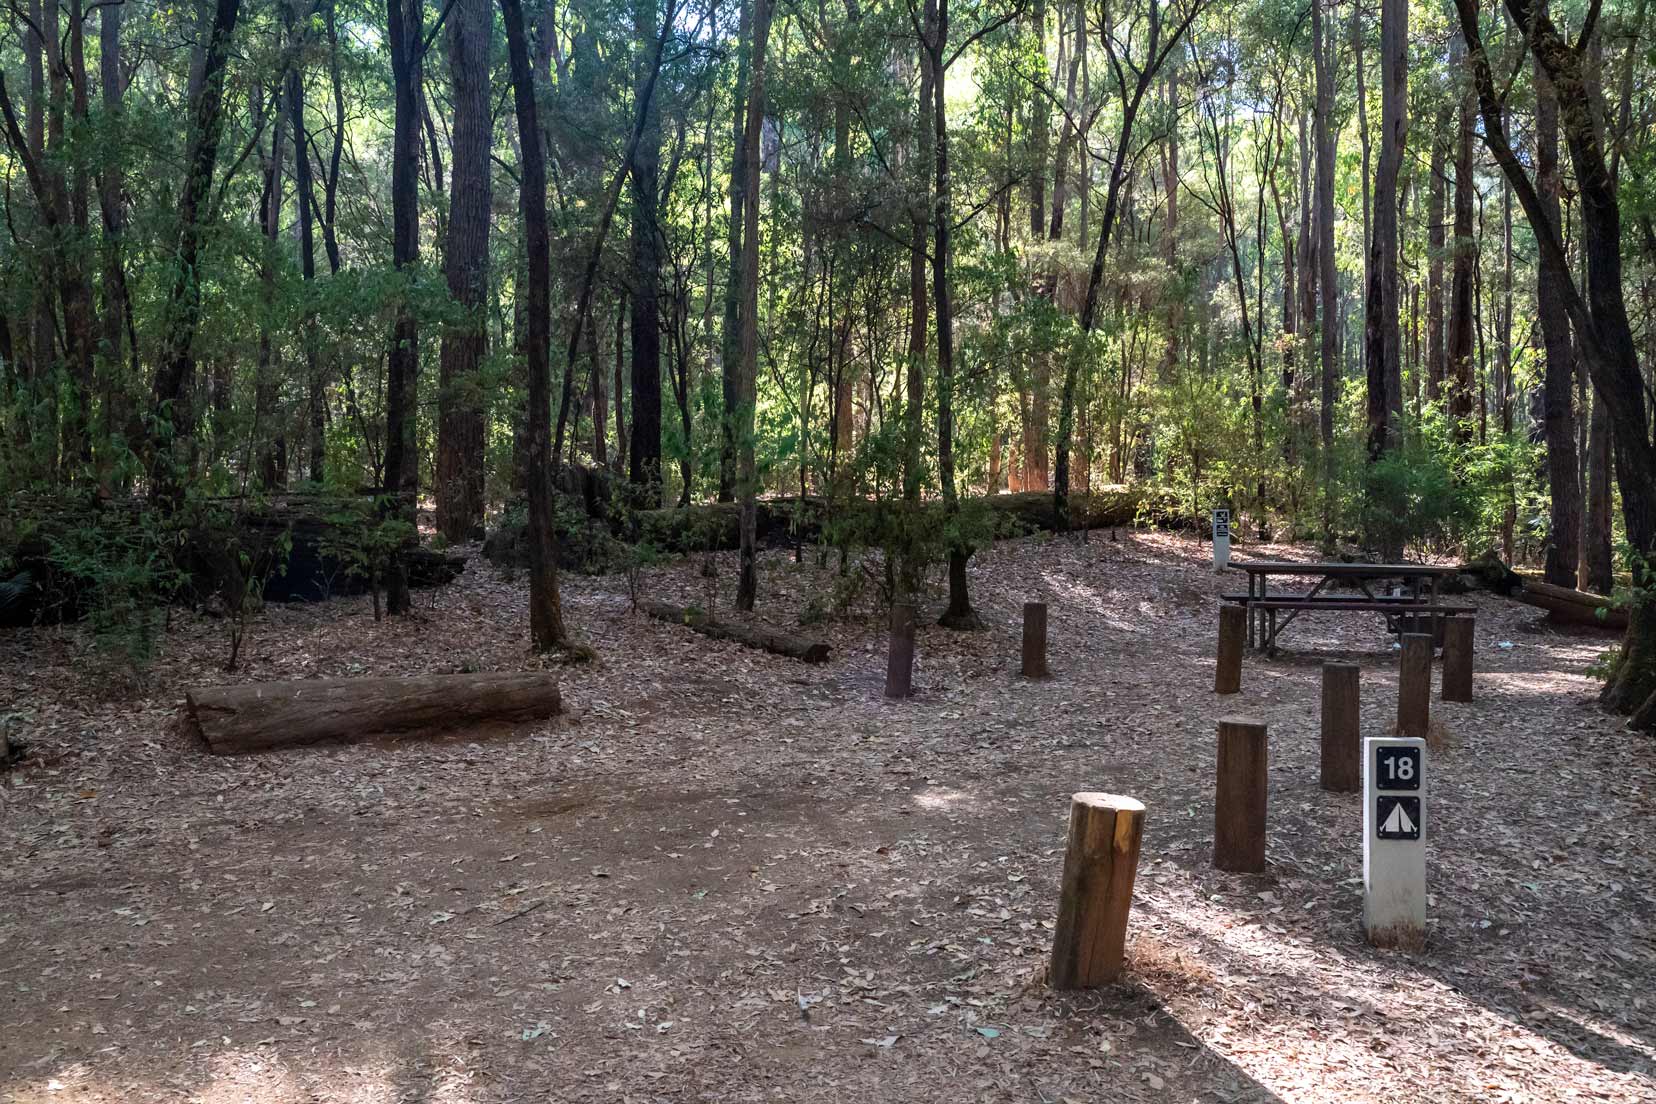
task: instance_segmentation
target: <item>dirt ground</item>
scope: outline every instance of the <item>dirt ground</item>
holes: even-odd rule
[[[1530,608],[1478,594],[1477,702],[1432,705],[1449,743],[1432,761],[1430,946],[1419,955],[1371,950],[1360,934],[1360,799],[1317,787],[1318,661],[1333,655],[1361,660],[1366,734],[1383,734],[1395,713],[1395,654],[1376,617],[1297,622],[1276,659],[1247,657],[1242,695],[1220,701],[1211,691],[1217,596],[1242,580],[1212,573],[1205,548],[1175,535],[1122,531],[1119,540],[1007,542],[973,559],[974,599],[991,626],[985,633],[920,632],[916,699],[894,705],[881,697],[885,647],[869,594],[852,618],[812,627],[835,645],[831,662],[812,668],[630,615],[623,579],[563,579],[568,617],[600,659],[564,673],[570,716],[539,727],[210,758],[176,724],[185,685],[200,682],[527,667],[525,585],[475,560],[459,584],[417,595],[418,618],[375,624],[367,598],[268,609],[251,631],[244,670],[225,675],[226,627],[183,614],[140,691],[97,678],[78,629],[0,633],[0,714],[20,712],[29,755],[0,782],[0,1099],[15,1104],[608,1101],[1656,1101],[1656,749],[1598,711],[1587,667],[1609,643],[1601,632],[1553,630]],[[1090,788],[1133,794],[1149,807],[1124,985],[1090,994],[1056,994],[1039,983],[1050,944],[1069,794]],[[1270,723],[1270,869],[1262,876],[1220,874],[1210,866],[1215,721],[1235,711]],[[773,552],[762,560],[761,608],[783,626],[840,577]],[[1050,602],[1053,679],[1033,684],[1017,676],[1020,603]],[[650,595],[708,603],[699,560],[662,568],[644,583]],[[720,606],[733,592],[734,560],[721,559]],[[1309,548],[1239,549],[1239,555],[1310,556]]]

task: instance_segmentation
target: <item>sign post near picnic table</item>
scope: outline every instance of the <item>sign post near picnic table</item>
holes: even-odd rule
[[[1224,570],[1228,563],[1230,552],[1230,510],[1226,508],[1215,508],[1212,512],[1212,527],[1214,566],[1216,572]]]
[[[1417,950],[1424,944],[1426,925],[1425,859],[1427,800],[1425,740],[1418,738],[1366,738],[1363,742],[1364,839],[1363,844],[1364,925],[1371,944]]]

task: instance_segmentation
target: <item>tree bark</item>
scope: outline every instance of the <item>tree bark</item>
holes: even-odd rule
[[[419,251],[419,184],[421,52],[423,33],[423,0],[386,0],[389,50],[392,64],[394,112],[391,176],[393,269],[411,283]],[[396,307],[387,366],[385,398],[386,422],[383,489],[386,519],[413,527],[418,476],[416,444],[416,391],[419,368],[418,323],[410,299],[412,287]],[[394,558],[387,574],[387,611],[393,615],[406,614],[411,608],[405,573],[399,558]]]
[[[463,321],[444,330],[440,361],[438,447],[435,495],[437,530],[453,543],[474,538],[483,526],[486,430],[484,391],[480,373],[487,348],[486,304],[487,300],[492,168],[489,160],[493,128],[489,67],[492,48],[493,14],[489,0],[456,0],[446,28],[453,97],[450,203],[444,251],[445,278],[450,295],[465,313]]]
[[[728,270],[724,294],[721,351],[721,380],[720,469],[718,502],[735,501],[741,384],[741,271],[747,185],[745,142],[752,27],[753,0],[736,0],[740,10],[737,49],[737,72],[733,96],[732,163],[729,178],[729,211],[727,236]]]
[[[1447,324],[1447,375],[1444,384],[1447,395],[1447,408],[1457,439],[1463,441],[1470,439],[1470,417],[1472,412],[1474,327],[1473,308],[1473,270],[1475,255],[1473,216],[1474,190],[1472,104],[1471,94],[1467,93],[1459,103],[1456,133],[1453,240],[1451,244],[1451,282],[1449,316]],[[1464,59],[1464,46],[1457,38],[1450,57]]]
[[[562,612],[558,585],[552,485],[550,330],[550,246],[547,221],[545,156],[521,0],[501,0],[521,152],[520,186],[527,269],[525,314],[528,406],[526,440],[526,472],[530,590],[530,627],[533,646],[542,651],[567,647],[569,642]]]
[[[545,719],[561,712],[561,699],[555,677],[544,672],[429,675],[405,678],[317,679],[193,688],[186,692],[186,721],[214,754],[243,753],[306,745],[326,740],[350,740],[380,734],[419,731],[434,732],[463,725]]]
[[[202,87],[192,107],[191,132],[179,213],[179,236],[173,280],[165,308],[164,337],[153,382],[153,409],[147,460],[151,484],[161,505],[169,510],[181,505],[189,469],[189,444],[195,430],[189,393],[195,366],[193,344],[201,313],[202,295],[198,265],[205,236],[205,222],[222,129],[222,102],[227,58],[240,7],[240,0],[216,0],[212,23],[205,42]]]
[[[1568,273],[1558,273],[1544,256],[1539,260],[1536,278],[1536,310],[1544,341],[1543,424],[1551,508],[1544,576],[1548,583],[1564,587],[1575,586],[1580,557],[1581,503],[1574,409],[1575,354],[1570,334],[1568,315],[1559,283]],[[1544,208],[1556,226],[1561,220],[1561,177],[1557,136],[1558,100],[1539,63],[1533,65],[1536,100],[1537,189]]]
[[[1334,105],[1334,37],[1323,7],[1326,0],[1312,0],[1313,44],[1316,95],[1314,115],[1316,154],[1316,211],[1321,318],[1319,331],[1320,355],[1319,434],[1323,460],[1323,542],[1332,541],[1335,467],[1334,424],[1340,352],[1337,257],[1335,243],[1335,135],[1332,120]]]
[[[758,355],[759,210],[761,153],[766,96],[766,55],[772,15],[772,0],[754,0],[750,81],[743,145],[744,173],[743,244],[741,263],[740,373],[737,412],[737,496],[740,502],[740,563],[736,607],[741,612],[752,612],[757,594],[756,502],[758,486],[754,437]]]
[[[648,59],[657,36],[657,0],[633,0],[633,20],[638,61],[637,102],[644,105],[638,141],[634,144],[630,169],[632,209],[631,270],[631,423],[629,481],[649,489],[652,503],[658,506],[663,482],[661,440],[662,397],[661,376],[659,174],[662,142],[661,113],[655,97],[645,92],[655,84],[657,63]]]
[[[1368,389],[1368,449],[1372,461],[1396,446],[1396,429],[1402,410],[1399,275],[1398,271],[1399,227],[1398,184],[1407,125],[1407,5],[1405,0],[1381,0],[1381,148],[1374,189],[1373,237],[1370,246],[1365,318],[1365,360]]]

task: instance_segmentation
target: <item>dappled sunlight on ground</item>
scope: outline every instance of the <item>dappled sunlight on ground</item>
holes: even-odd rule
[[[366,598],[270,609],[251,627],[244,672],[221,674],[222,626],[183,613],[142,695],[86,693],[75,629],[0,634],[0,711],[27,710],[30,757],[0,782],[0,1100],[8,1104],[505,1104],[517,1101],[1087,1101],[1656,1100],[1653,791],[1649,749],[1596,709],[1589,669],[1609,638],[1552,630],[1531,609],[1478,593],[1477,701],[1432,704],[1448,742],[1434,754],[1429,947],[1417,956],[1375,951],[1361,938],[1359,799],[1317,788],[1318,670],[1326,657],[1360,663],[1365,734],[1385,732],[1396,710],[1395,655],[1376,618],[1296,621],[1276,658],[1246,657],[1242,694],[1212,695],[1217,600],[1242,580],[1212,571],[1209,549],[1176,534],[1127,530],[1079,541],[1008,541],[973,557],[973,600],[989,629],[964,635],[936,627],[941,592],[921,611],[914,699],[884,700],[885,621],[872,588],[768,552],[760,579],[763,617],[833,644],[831,662],[812,668],[629,614],[623,579],[565,578],[568,620],[601,657],[561,676],[570,713],[556,724],[213,760],[173,726],[183,688],[193,682],[521,668],[549,662],[526,653],[524,581],[474,566],[455,586],[420,596],[418,620],[375,623]],[[1055,993],[1043,986],[1071,792],[1129,793],[1148,807],[1125,984],[1094,993]],[[1270,728],[1269,869],[1259,876],[1222,875],[1210,866],[1215,718],[1256,715]],[[735,556],[709,585],[696,559],[654,569],[643,586],[655,598],[728,604]],[[1020,616],[1025,600],[1048,601],[1051,680],[1019,677]],[[1310,556],[1312,550],[1277,544],[1236,555]],[[829,617],[801,629],[797,615],[813,600]]]

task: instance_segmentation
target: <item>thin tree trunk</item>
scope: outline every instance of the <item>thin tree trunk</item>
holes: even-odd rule
[[[1406,126],[1406,97],[1407,6],[1405,0],[1381,0],[1381,150],[1374,192],[1373,231],[1368,269],[1367,305],[1365,312],[1365,359],[1368,388],[1368,447],[1371,460],[1379,457],[1400,443],[1394,438],[1402,410],[1399,270],[1398,183]],[[1401,554],[1401,548],[1386,548],[1386,555]]]
[[[747,198],[743,208],[743,248],[741,258],[740,374],[737,416],[738,431],[737,495],[740,502],[740,568],[736,604],[738,611],[752,612],[757,594],[756,499],[758,487],[754,436],[758,354],[759,213],[761,149],[766,98],[766,55],[772,15],[772,0],[754,0],[750,81],[743,146],[744,193]]]
[[[741,269],[743,250],[744,207],[747,194],[746,154],[744,149],[754,0],[737,0],[740,10],[737,50],[737,70],[733,101],[732,165],[729,177],[729,207],[727,246],[729,266],[725,288],[721,351],[721,378],[720,475],[717,499],[721,502],[734,502],[737,472],[737,446],[741,384],[740,318],[741,314]]]
[[[528,406],[526,483],[527,487],[530,590],[530,627],[533,646],[543,651],[569,646],[559,597],[551,479],[550,250],[547,220],[545,158],[521,0],[501,0],[521,151],[521,199],[527,272],[525,316]]]
[[[420,132],[419,98],[423,28],[423,0],[387,0],[388,40],[392,64],[394,117],[391,176],[393,269],[411,281],[419,252],[419,210],[418,187]],[[416,392],[419,369],[418,320],[406,296],[401,298],[394,317],[386,380],[386,429],[384,486],[385,516],[410,528],[407,540],[418,540],[413,528],[418,475],[416,444]],[[393,557],[386,576],[387,610],[392,615],[406,614],[412,609],[402,557]]]
[[[637,76],[638,102],[646,104],[631,159],[632,239],[631,355],[632,417],[629,462],[629,482],[649,489],[650,503],[658,505],[662,491],[661,408],[660,240],[658,180],[662,143],[661,113],[653,95],[647,96],[644,89],[655,85],[657,64],[645,60],[657,35],[657,0],[633,0],[634,33],[640,64]]]

